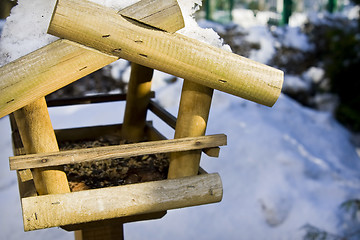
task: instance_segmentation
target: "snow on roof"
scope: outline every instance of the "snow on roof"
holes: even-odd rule
[[[46,34],[56,2],[56,0],[34,0],[30,1],[24,0],[19,0],[18,5],[13,8],[10,15],[7,19],[0,39],[0,67],[46,45],[58,39],[52,35]],[[185,28],[180,30],[179,33],[206,43],[231,51],[229,45],[224,45],[218,34],[211,29],[204,29],[200,28],[193,17],[193,14],[198,10],[202,0],[180,0],[178,1],[182,11],[185,23]],[[125,0],[121,1],[115,0],[90,0],[90,1],[119,10],[139,1],[140,0]]]

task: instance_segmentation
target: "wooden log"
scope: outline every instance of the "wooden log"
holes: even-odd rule
[[[180,7],[179,6],[177,0],[142,0],[126,8],[119,11],[122,16],[130,18],[136,20],[145,24],[171,33],[183,28],[185,26]]]
[[[120,217],[153,212],[217,202],[221,201],[222,197],[222,186],[220,176],[216,173],[176,179],[150,182],[107,188],[53,195],[47,195],[22,199],[24,226],[25,231],[47,228],[65,225],[74,224]]]
[[[18,186],[19,190],[20,198],[34,196],[38,196],[35,186],[32,173],[30,169],[24,169],[26,170],[21,170],[17,171]],[[12,142],[13,152],[15,156],[27,154],[25,152],[25,151],[16,122],[14,115],[15,114],[10,114],[9,118],[12,132]]]
[[[54,132],[47,109],[45,98],[40,98],[40,99],[15,112],[14,115],[24,147],[26,153],[28,154],[52,152],[57,152],[59,150]],[[69,186],[65,172],[63,172],[61,167],[50,167],[48,168],[34,169],[32,171],[36,189],[39,194],[53,194],[70,192]]]
[[[175,132],[175,138],[203,136],[205,134],[211,103],[213,93],[213,89],[201,85],[190,81],[184,80],[181,97]],[[188,176],[192,176],[198,173],[201,155],[201,150],[193,150],[191,151],[175,152],[171,154],[168,176],[169,179]]]
[[[274,104],[280,93],[283,80],[283,72],[273,68],[239,56],[179,34],[173,34],[145,27],[118,14],[114,10],[83,0],[59,0],[55,8],[48,31],[50,34],[77,42],[115,56],[120,57],[147,67],[152,68],[216,89],[269,106]]]
[[[59,40],[29,54],[15,61],[0,68],[0,118],[30,103],[35,100],[48,94],[64,86],[101,68],[118,59],[117,57],[107,55],[103,53],[66,40]],[[183,21],[180,10],[175,0],[168,1],[156,0],[163,2],[158,8],[158,12],[154,12],[154,8],[149,5],[155,5],[146,0],[129,7],[118,13],[128,16],[132,12],[138,20],[168,31],[175,31],[183,27]],[[146,6],[153,11],[146,11],[142,10],[140,15],[137,7]]]
[[[216,134],[218,135],[213,135],[198,137],[192,137],[167,140],[146,142],[131,144],[127,144],[115,146],[100,147],[84,149],[79,149],[48,153],[26,155],[20,156],[10,157],[10,170],[16,170],[32,168],[36,168],[78,163],[89,161],[97,161],[112,158],[123,158],[151,154],[173,152],[214,147],[226,145],[226,135],[222,134]]]
[[[0,68],[0,118],[60,88],[65,86],[78,79],[89,74],[94,71],[99,69],[118,59],[117,57],[111,56],[67,40],[58,40],[44,47]]]
[[[128,87],[127,95],[125,112],[122,131],[122,137],[130,142],[139,142],[144,140],[144,133],[146,121],[147,111],[149,103],[151,96],[151,82],[153,74],[153,69],[133,63],[131,65],[131,72],[130,79]]]

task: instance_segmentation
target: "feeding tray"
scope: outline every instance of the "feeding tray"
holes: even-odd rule
[[[166,179],[167,155],[171,152],[185,151],[202,149],[210,155],[214,156],[218,155],[218,146],[226,145],[226,136],[222,134],[166,140],[163,135],[152,126],[151,122],[147,122],[145,129],[145,142],[121,144],[122,124],[76,128],[70,129],[54,130],[60,147],[64,149],[59,152],[23,155],[23,148],[15,121],[12,121],[14,151],[16,156],[10,158],[10,169],[18,171],[20,192],[23,212],[24,227],[25,231],[61,226],[68,230],[83,229],[83,224],[90,222],[94,224],[112,219],[121,222],[135,221],[162,217],[166,210],[218,202],[222,199],[222,186],[220,177],[217,173],[208,174],[201,168],[197,176],[174,179]],[[50,166],[66,166],[69,182],[72,187],[72,192],[63,194],[55,194],[38,196],[33,183],[30,169],[35,168],[49,167]],[[126,99],[119,94],[117,98],[108,100],[114,96],[90,97],[72,99],[61,101],[48,102],[48,106],[56,106],[83,103],[103,102]],[[171,126],[175,125],[175,118],[157,104],[152,101],[148,108]],[[86,177],[94,179],[86,183]],[[137,162],[136,158],[142,159]],[[115,169],[110,169],[116,165]]]

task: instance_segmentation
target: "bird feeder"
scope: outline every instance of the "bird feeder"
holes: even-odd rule
[[[174,32],[185,26],[177,0],[143,0],[119,12],[85,0],[58,0],[47,32],[61,39],[0,68],[0,117],[10,114],[13,135],[14,157],[10,157],[10,169],[17,170],[25,231],[54,227],[61,227],[69,231],[76,231],[76,239],[117,239],[122,236],[122,223],[159,218],[165,215],[167,210],[218,202],[222,200],[222,186],[219,173],[208,174],[199,165],[202,152],[213,157],[219,157],[219,146],[226,146],[226,134],[205,135],[213,91],[215,89],[271,107],[276,101],[281,90],[284,75],[281,71],[181,35]],[[132,184],[71,192],[63,165],[95,163],[109,159],[121,159],[165,152],[170,160],[166,179]],[[120,58],[131,60],[131,75],[127,94],[96,96],[50,101],[46,102],[44,96],[115,61]],[[53,130],[48,112],[48,107],[90,103],[96,103],[126,100],[124,120],[122,124]],[[153,68],[185,79],[183,86],[177,119],[152,100],[151,83]],[[95,140],[105,135],[127,140],[127,144],[67,150],[59,150],[58,146],[67,141]],[[168,125],[175,129],[174,139],[167,139],[145,119],[148,110],[153,112]]]

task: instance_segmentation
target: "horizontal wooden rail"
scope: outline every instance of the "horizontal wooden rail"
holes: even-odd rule
[[[223,192],[220,176],[216,173],[176,179],[157,181],[106,188],[83,191],[64,194],[49,195],[34,197],[23,198],[22,201],[24,226],[25,231],[68,225],[127,216],[161,211],[204,204],[213,203],[221,201]]]
[[[126,94],[100,94],[98,95],[87,96],[77,97],[62,98],[56,99],[47,99],[46,98],[48,107],[66,106],[73,105],[86,104],[97,103],[101,103],[119,101],[125,101],[126,99]],[[155,92],[151,91],[151,98],[155,98]]]
[[[150,111],[151,111],[168,125],[175,130],[177,118],[167,111],[157,103],[156,102],[151,100],[148,107]]]
[[[226,51],[178,34],[169,33],[145,26],[122,16],[112,9],[101,6],[85,0],[58,0],[48,31],[50,34],[77,42],[105,53],[116,56],[147,67],[156,69],[222,91],[269,106],[273,105],[278,98],[281,91],[283,80],[283,72],[279,70]]]
[[[127,144],[115,146],[99,147],[93,148],[72,150],[40,154],[33,154],[11,157],[10,158],[10,170],[16,170],[32,168],[37,168],[62,165],[67,164],[71,164],[89,161],[97,161],[112,158],[122,158],[149,154],[173,152],[186,151],[191,150],[208,148],[222,146],[227,144],[227,137],[223,134],[219,134],[215,135],[167,140],[146,142],[131,144]]]

